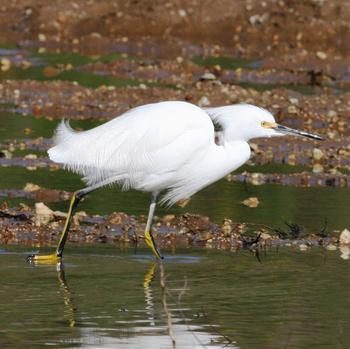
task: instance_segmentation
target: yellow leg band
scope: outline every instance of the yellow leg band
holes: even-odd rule
[[[59,256],[55,253],[47,255],[32,255],[27,257],[27,261],[36,264],[47,264],[51,265],[52,264],[56,264],[61,262],[61,257]]]
[[[72,216],[77,205],[80,199],[77,197],[77,193],[75,192],[72,197],[71,200],[66,220],[64,227],[57,245],[56,252],[52,254],[46,255],[31,255],[27,257],[27,261],[31,263],[38,264],[55,264],[61,262],[63,251],[67,237]]]
[[[68,211],[66,221],[61,235],[57,245],[56,251],[58,255],[62,255],[62,254],[67,236],[70,224],[71,218],[72,218],[73,210],[75,209],[74,205],[75,207],[77,200],[76,192],[74,192],[70,202],[69,210]]]
[[[150,268],[144,278],[144,288],[147,289],[150,285],[154,277],[154,275],[157,263],[153,263],[150,267]]]
[[[146,230],[144,234],[145,240],[147,244],[154,254],[158,259],[163,259],[163,258],[160,254],[152,236],[149,230]]]

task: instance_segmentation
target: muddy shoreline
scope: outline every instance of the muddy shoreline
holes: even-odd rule
[[[320,246],[331,251],[340,249],[345,259],[349,258],[350,233],[346,230],[342,231],[328,231],[327,222],[317,231],[307,231],[297,224],[285,222],[283,229],[255,223],[236,223],[227,218],[220,224],[215,224],[207,217],[186,213],[178,216],[171,214],[160,217],[156,216],[152,231],[155,239],[160,248],[175,252],[177,248],[201,247],[234,252],[241,249],[246,249],[257,255],[266,248],[288,246],[302,251],[306,251],[314,246]],[[24,205],[19,208],[7,208],[4,204],[0,211],[0,223],[2,227],[0,234],[0,245],[23,245],[37,247],[55,246],[62,230],[64,225],[66,214],[59,211],[53,211],[39,202],[34,210]],[[113,244],[120,247],[145,247],[144,232],[146,217],[142,215],[137,217],[115,212],[107,216],[89,215],[80,210],[75,216],[68,237],[69,243],[101,243]]]
[[[203,107],[239,103],[251,103],[269,109],[282,124],[322,135],[326,141],[314,142],[291,138],[251,141],[252,158],[244,169],[229,175],[225,180],[257,185],[273,184],[293,187],[344,188],[350,187],[350,134],[349,126],[350,104],[349,34],[350,6],[346,0],[326,1],[199,1],[189,0],[169,2],[155,1],[63,1],[53,4],[49,1],[20,0],[13,3],[0,1],[0,101],[1,121],[6,127],[0,130],[0,168],[22,168],[32,172],[41,169],[53,172],[61,168],[49,160],[45,152],[51,145],[50,138],[57,122],[63,118],[72,120],[73,127],[80,129],[93,127],[139,105],[165,100],[184,100]],[[56,239],[63,221],[59,217],[44,227],[36,227],[34,207],[24,209],[23,221],[11,216],[21,214],[23,209],[7,208],[6,202],[14,198],[49,204],[67,200],[71,192],[52,187],[45,188],[39,181],[35,183],[40,189],[28,191],[24,187],[3,185],[0,189],[4,215],[0,219],[2,243],[49,244]],[[235,232],[228,236],[220,225],[209,224],[206,217],[190,216],[207,223],[205,230],[196,230],[190,220],[178,215],[167,225],[160,218],[155,233],[163,246],[188,245],[192,244],[225,249],[241,248],[249,237]],[[142,219],[126,216],[132,223],[128,234],[128,223],[123,222],[109,232],[110,216],[100,216],[100,221],[85,217],[88,226],[77,225],[70,236],[71,241],[142,242]],[[310,231],[305,244],[323,244],[325,239]],[[337,243],[339,232],[328,232],[327,244]],[[282,239],[272,231],[271,243],[285,244],[286,236]],[[268,173],[263,167],[274,166]],[[292,244],[303,244],[292,238]]]

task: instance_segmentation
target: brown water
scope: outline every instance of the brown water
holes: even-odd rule
[[[60,270],[53,266],[33,267],[25,264],[24,260],[27,250],[4,247],[0,255],[0,348],[223,348],[259,349],[288,348],[348,348],[350,341],[350,300],[349,295],[350,279],[348,260],[341,259],[338,251],[327,251],[317,248],[302,252],[287,248],[267,251],[260,264],[249,252],[243,251],[234,254],[209,251],[186,250],[174,255],[167,255],[163,265],[156,264],[148,252],[131,250],[121,251],[113,247],[99,245],[87,247],[70,247],[67,251],[64,268]]]

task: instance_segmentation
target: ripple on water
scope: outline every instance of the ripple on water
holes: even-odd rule
[[[269,249],[259,262],[245,250],[233,254],[210,251],[187,250],[179,255],[169,255],[162,265],[155,263],[151,255],[133,255],[103,246],[89,247],[74,247],[74,255],[68,249],[65,257],[68,267],[57,271],[54,266],[43,268],[28,268],[24,262],[23,249],[17,254],[0,254],[0,276],[2,283],[0,290],[0,337],[5,346],[44,348],[51,345],[57,348],[109,348],[172,347],[169,327],[179,348],[222,347],[253,349],[261,348],[272,349],[279,348],[292,339],[297,348],[333,347],[350,342],[350,323],[348,290],[350,286],[350,274],[345,272],[349,262],[340,258],[339,251],[327,251],[313,246],[306,253],[287,248]]]

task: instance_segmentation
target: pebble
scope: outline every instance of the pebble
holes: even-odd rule
[[[329,117],[333,117],[337,116],[337,112],[334,110],[330,110],[327,112],[327,116]]]
[[[325,52],[319,51],[316,53],[316,55],[319,59],[324,60],[327,58],[327,54]]]
[[[186,17],[187,15],[187,14],[186,10],[182,9],[179,9],[178,12],[181,17]]]
[[[170,223],[175,219],[175,215],[173,214],[168,214],[164,216],[163,219],[163,223]]]
[[[184,62],[184,58],[180,56],[179,55],[176,59],[177,63],[180,64]]]
[[[314,164],[312,170],[313,173],[322,173],[324,170],[323,166],[320,164]]]
[[[11,151],[4,149],[6,150],[2,150],[0,151],[1,157],[5,157],[5,159],[12,159],[12,155],[13,155]]]
[[[251,25],[261,24],[265,22],[269,19],[269,14],[267,13],[265,13],[261,15],[257,14],[253,15],[249,17],[249,21]]]
[[[19,89],[15,89],[13,92],[14,96],[14,99],[19,99],[19,98],[21,94],[20,90]]]
[[[210,105],[211,104],[207,96],[203,96],[199,99],[198,104],[201,107],[205,107]]]
[[[319,149],[318,148],[314,148],[313,151],[313,159],[319,161],[317,160],[321,160],[324,156],[324,153]]]
[[[261,173],[252,173],[250,177],[251,177],[251,183],[256,186],[261,185],[265,183],[264,175]]]
[[[333,251],[337,249],[337,246],[331,243],[332,244],[328,244],[326,248],[328,250]]]
[[[287,163],[290,165],[295,166],[296,164],[296,155],[292,153],[293,154],[289,154],[287,158]]]
[[[257,197],[251,197],[247,199],[242,201],[241,203],[246,206],[252,208],[256,208],[259,204],[260,203]]]
[[[25,187],[22,189],[27,192],[31,192],[38,191],[40,188],[40,186],[32,183],[26,183]]]
[[[79,226],[80,221],[86,217],[87,217],[87,215],[85,211],[79,211],[75,213],[73,217],[73,223],[75,226]]]
[[[25,15],[28,16],[30,16],[33,12],[34,11],[30,8],[27,8],[25,11]]]
[[[344,260],[348,260],[350,257],[350,251],[349,246],[343,245],[342,244],[339,248],[341,253],[340,258],[342,258]]]
[[[54,216],[54,217],[61,218],[65,218],[67,217],[67,213],[66,213],[59,211],[55,211],[53,212]]]
[[[35,204],[35,225],[38,226],[46,225],[48,223],[53,219],[54,215],[53,211],[43,203],[41,202]]]
[[[273,237],[269,234],[265,232],[262,232],[260,235],[260,239],[265,240],[271,240],[272,238]]]
[[[46,35],[42,33],[39,33],[38,36],[38,40],[41,42],[45,42],[46,40]]]
[[[232,231],[232,220],[226,218],[223,223],[222,228],[221,226],[223,232],[226,237],[231,235]]]
[[[1,61],[1,71],[5,71],[3,72],[10,70],[11,66],[11,61],[7,58],[2,58]]]
[[[183,208],[187,206],[190,201],[190,199],[184,199],[180,200],[176,203],[179,207]]]
[[[294,105],[299,105],[299,100],[296,98],[290,97],[292,98],[289,98],[290,103]]]
[[[344,244],[345,245],[350,244],[350,231],[347,229],[345,229],[341,232],[339,240],[340,244]]]
[[[37,159],[37,155],[35,154],[28,154],[24,156],[24,159],[28,160],[32,160]]]
[[[300,244],[299,246],[299,250],[301,251],[305,251],[308,250],[309,246],[308,248],[308,245],[304,244]]]
[[[288,107],[288,113],[293,114],[297,114],[298,110],[297,109],[294,105],[292,105]]]
[[[21,61],[20,65],[22,69],[25,69],[23,70],[27,69],[32,66],[32,63],[30,61],[24,60],[22,61]]]
[[[43,68],[42,72],[44,76],[49,78],[57,76],[61,73],[61,70],[51,66],[48,66]]]
[[[208,73],[204,73],[200,78],[200,80],[216,80],[216,76],[212,73],[206,72]]]

